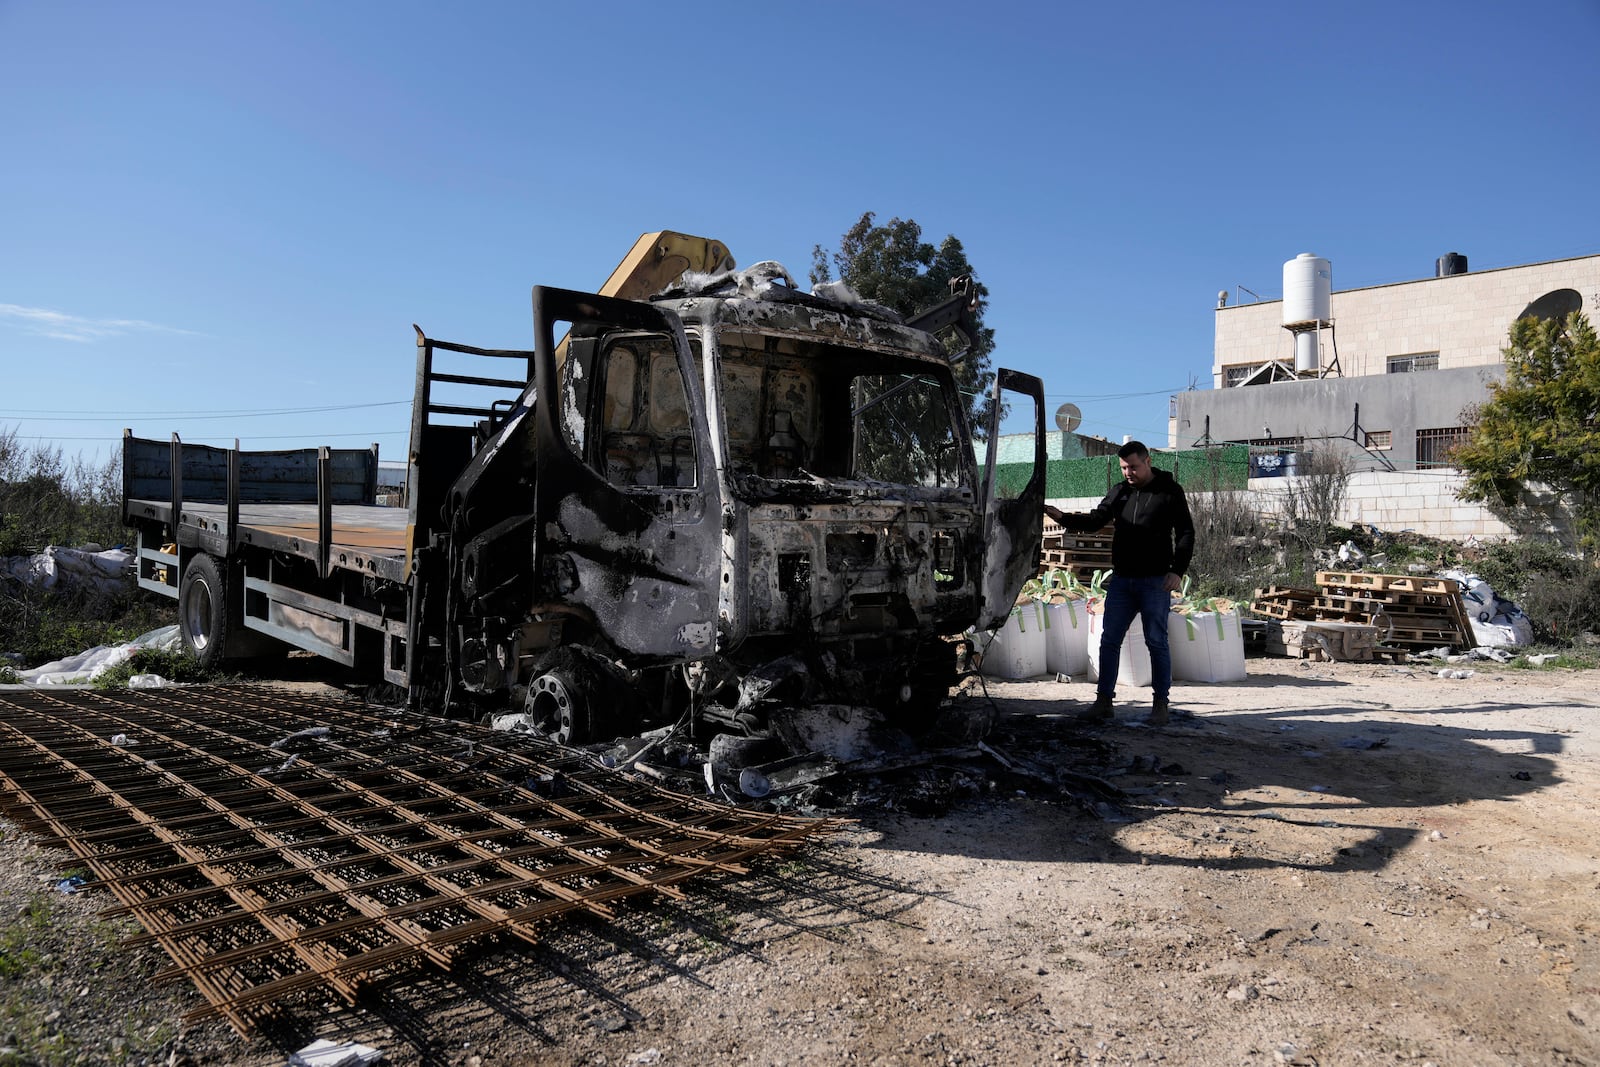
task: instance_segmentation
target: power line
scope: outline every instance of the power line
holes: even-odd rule
[[[77,409],[0,409],[0,417],[20,421],[103,422],[126,422],[134,419],[163,418],[178,420],[211,420],[228,418],[259,417],[335,412],[393,406],[410,405],[412,400],[402,400],[361,404],[275,409],[245,409],[213,411],[204,414],[184,411],[130,411],[85,413]]]
[[[1166,395],[1186,391],[1181,387],[1145,391],[1111,394],[1053,393],[1046,393],[1045,398],[1068,397],[1080,400],[1112,400],[1127,399],[1147,396]]]
[[[367,439],[410,435],[408,430],[391,430],[389,431],[324,433],[311,432],[296,434],[258,435],[247,435],[250,441],[285,440],[315,438],[349,438],[353,437]],[[16,436],[15,440],[39,442],[66,441],[91,441],[113,443],[121,443],[121,433],[86,436],[54,435]],[[194,443],[231,439],[212,435],[189,440]]]

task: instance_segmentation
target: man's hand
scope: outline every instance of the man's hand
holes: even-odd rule
[[[1181,592],[1182,580],[1180,576],[1174,573],[1168,573],[1165,579],[1164,588],[1169,593]]]
[[[1060,525],[1065,525],[1066,516],[1061,510],[1046,503],[1043,507],[1044,514],[1053,521]]]

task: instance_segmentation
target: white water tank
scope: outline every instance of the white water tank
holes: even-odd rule
[[[1320,331],[1315,328],[1294,331],[1295,351],[1295,369],[1298,375],[1317,371],[1320,367]]]
[[[1283,265],[1282,324],[1326,322],[1331,319],[1331,262],[1310,253],[1303,253]]]

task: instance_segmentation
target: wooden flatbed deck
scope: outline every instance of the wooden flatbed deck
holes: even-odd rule
[[[179,523],[173,523],[169,500],[135,499],[127,501],[129,514],[199,531],[207,539],[252,545],[316,561],[319,557],[319,517],[316,503],[240,503],[236,534],[230,539],[226,504],[184,501]],[[403,581],[408,515],[407,509],[373,505],[339,504],[331,507],[330,566]]]

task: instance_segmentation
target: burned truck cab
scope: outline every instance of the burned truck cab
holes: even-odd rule
[[[516,656],[527,665],[529,714],[564,741],[606,731],[602,704],[626,718],[671,719],[693,703],[695,714],[756,730],[764,700],[869,702],[909,713],[938,704],[955,678],[955,648],[946,637],[1003,616],[1037,560],[1042,468],[1020,492],[1006,495],[982,476],[950,363],[938,340],[881,309],[801,293],[774,263],[745,272],[690,276],[646,303],[543,288],[535,289],[536,363],[535,413],[532,555],[539,595],[528,606],[530,618],[562,617],[559,639],[537,648],[549,628],[526,627]],[[1004,385],[1043,417],[1038,379],[1002,372]]]

